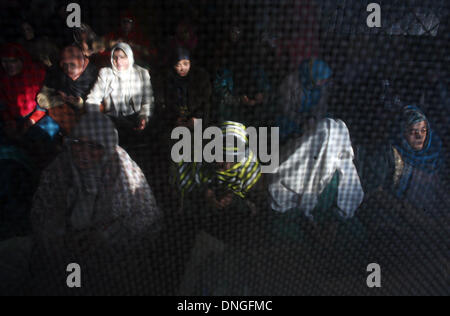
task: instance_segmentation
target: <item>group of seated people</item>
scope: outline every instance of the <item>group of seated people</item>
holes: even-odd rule
[[[307,59],[281,83],[276,101],[271,96],[271,84],[260,65],[242,64],[238,49],[222,60],[213,79],[193,61],[187,47],[175,46],[168,58],[170,67],[158,74],[135,63],[135,47],[119,40],[109,51],[109,66],[99,69],[81,46],[72,44],[62,50],[57,64],[49,69],[33,61],[29,53],[19,44],[6,44],[0,51],[2,66],[0,93],[0,156],[2,187],[0,194],[0,236],[3,241],[16,238],[16,242],[0,245],[0,261],[10,259],[7,254],[33,245],[27,260],[34,255],[66,258],[88,257],[99,250],[115,253],[152,240],[164,232],[165,205],[175,204],[180,216],[195,226],[195,231],[205,230],[230,244],[239,244],[245,238],[240,225],[266,215],[271,220],[266,230],[275,240],[333,249],[340,254],[350,247],[357,256],[369,257],[369,245],[383,239],[387,247],[392,240],[399,240],[403,245],[429,243],[432,248],[442,252],[448,243],[448,187],[443,176],[443,145],[425,114],[415,106],[404,107],[390,143],[378,153],[357,157],[348,127],[342,120],[330,118],[326,104],[326,96],[333,70],[323,61],[316,58]],[[173,173],[159,176],[170,178],[173,186],[166,190],[176,192],[177,201],[157,201],[144,173],[127,152],[139,139],[148,145],[148,155],[154,155],[156,146],[171,146],[170,133],[174,127],[181,126],[192,129],[199,118],[207,125],[219,124],[225,137],[233,137],[246,151],[238,153],[238,148],[224,148],[224,158],[244,157],[209,164],[184,162],[173,165]],[[281,137],[280,166],[270,175],[262,175],[257,153],[250,151],[247,126],[278,126]],[[17,271],[2,275],[11,290],[17,285]],[[160,132],[160,139],[150,139],[147,130]]]

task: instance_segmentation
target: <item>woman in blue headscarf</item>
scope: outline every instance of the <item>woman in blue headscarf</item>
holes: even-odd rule
[[[442,141],[438,135],[434,132],[430,123],[424,113],[417,106],[406,106],[401,115],[398,127],[391,137],[391,140],[387,148],[382,150],[385,154],[374,155],[380,159],[369,158],[364,165],[363,176],[367,192],[383,189],[399,199],[405,199],[421,208],[429,208],[432,201],[426,201],[436,199],[434,191],[442,191],[436,187],[440,181],[440,174],[444,167]]]
[[[449,220],[448,211],[450,204],[448,197],[448,185],[442,175],[444,169],[442,143],[424,113],[415,106],[408,106],[403,109],[397,130],[393,135],[388,146],[365,161],[360,173],[366,193],[366,205],[363,218],[376,236],[384,239],[387,243],[384,247],[395,247],[396,257],[399,250],[411,254],[416,255],[422,251],[418,245],[424,245],[432,251],[442,251],[442,245],[448,245],[448,230]],[[388,250],[384,248],[383,253]]]
[[[403,162],[402,170],[394,180],[396,185],[395,190],[396,196],[400,198],[407,197],[413,199],[417,198],[414,191],[417,182],[421,182],[421,179],[432,177],[438,173],[442,166],[442,143],[439,137],[434,133],[426,116],[415,106],[408,106],[404,108],[401,124],[401,129],[393,139],[392,143],[394,154],[398,156]],[[421,187],[419,192],[424,192]]]
[[[304,61],[296,72],[288,76],[282,83],[279,89],[279,107],[283,112],[277,116],[277,122],[280,129],[280,136],[282,142],[290,137],[302,134],[304,126],[309,120],[313,119],[317,122],[320,119],[325,117],[327,113],[327,88],[333,73],[330,67],[322,60],[312,58]]]

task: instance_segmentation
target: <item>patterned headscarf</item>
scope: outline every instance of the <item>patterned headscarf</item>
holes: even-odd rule
[[[229,170],[223,171],[218,171],[214,168],[205,164],[180,162],[178,165],[175,180],[178,187],[183,195],[187,192],[191,192],[197,187],[205,185],[219,187],[230,190],[241,198],[245,198],[248,192],[254,187],[261,177],[261,170],[259,162],[249,147],[248,135],[245,126],[239,123],[233,122],[226,122],[221,125],[224,139],[224,158],[227,159],[237,161]],[[226,138],[234,138],[236,147],[227,147]]]
[[[224,146],[223,150],[224,154],[224,160],[231,162],[240,162],[246,158],[247,151],[249,144],[248,134],[245,126],[239,123],[235,122],[228,121],[221,124],[221,128],[223,135],[223,142]],[[233,141],[233,145],[231,145],[231,141]],[[230,144],[226,143],[230,141]],[[230,145],[232,147],[227,147]]]
[[[229,170],[223,171],[215,171],[216,179],[219,184],[226,187],[232,191],[237,195],[244,198],[250,189],[257,183],[261,176],[261,171],[259,163],[253,152],[249,149],[249,143],[248,134],[245,126],[239,123],[227,121],[223,123],[221,127],[224,137],[224,152],[226,161],[238,161]],[[235,147],[228,147],[227,138],[234,139]]]
[[[115,151],[116,147],[119,143],[119,138],[118,133],[114,125],[110,119],[106,116],[100,113],[94,112],[89,112],[82,117],[78,125],[72,130],[71,138],[84,138],[96,144],[101,145],[104,149],[105,153],[107,157],[112,155]]]
[[[62,154],[46,169],[42,175],[40,184],[34,199],[32,214],[33,227],[39,237],[47,239],[52,235],[60,235],[66,233],[68,229],[82,230],[96,227],[110,242],[127,244],[131,237],[158,231],[161,224],[161,213],[156,204],[154,196],[142,171],[123,149],[117,146],[118,138],[112,123],[105,115],[98,113],[89,113],[84,116],[79,124],[72,133],[72,137],[85,137],[94,143],[101,144],[105,150],[105,154],[101,168],[101,174],[94,192],[86,192],[81,175],[75,167],[69,150]]]
[[[69,140],[68,145],[70,145],[70,140],[79,140],[88,141],[93,144],[100,145],[103,149],[103,155],[100,162],[91,168],[86,170],[78,168],[71,155],[71,167],[73,175],[74,191],[68,192],[73,196],[69,199],[74,201],[72,213],[72,224],[77,228],[81,229],[88,225],[93,214],[97,197],[105,175],[105,171],[106,167],[111,160],[118,144],[118,133],[110,119],[100,113],[89,113],[82,117],[81,121],[74,129]],[[69,148],[70,152],[73,149]]]

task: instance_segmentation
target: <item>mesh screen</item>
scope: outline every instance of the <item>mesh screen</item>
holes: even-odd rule
[[[380,0],[376,2],[363,0],[331,1],[327,0],[125,1],[112,0],[72,1],[1,1],[0,10],[0,83],[0,294],[9,295],[293,296],[302,295],[449,295],[449,242],[448,153],[449,135],[448,58],[448,1]]]

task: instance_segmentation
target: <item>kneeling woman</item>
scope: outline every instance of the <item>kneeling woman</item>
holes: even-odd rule
[[[86,101],[86,109],[88,112],[101,110],[113,120],[119,132],[121,139],[121,143],[129,143],[134,141],[138,135],[136,132],[145,130],[153,111],[154,101],[153,91],[149,71],[139,66],[135,65],[133,52],[130,46],[124,43],[120,43],[113,47],[111,54],[111,67],[101,69],[99,75],[97,82],[91,91]]]

